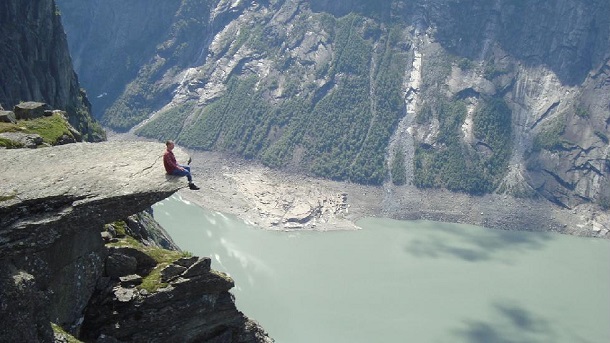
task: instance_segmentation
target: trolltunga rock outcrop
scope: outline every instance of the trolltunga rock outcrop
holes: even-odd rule
[[[61,234],[84,229],[84,225],[96,227],[144,210],[153,204],[167,197],[186,185],[186,179],[166,175],[162,163],[163,144],[147,142],[105,142],[71,144],[52,148],[28,150],[0,150],[0,173],[2,179],[0,189],[0,259],[11,254],[40,250],[43,246],[52,244]],[[187,159],[183,152],[175,151],[178,161]]]

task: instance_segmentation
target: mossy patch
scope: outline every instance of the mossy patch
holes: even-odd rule
[[[54,323],[51,323],[52,328],[54,333],[59,335],[63,337],[67,343],[83,343],[67,332],[60,326]]]
[[[2,147],[10,149],[19,148],[23,148],[23,144],[10,140],[11,139],[0,138],[0,147]]]
[[[19,132],[29,134],[37,134],[42,137],[44,142],[51,145],[55,144],[63,135],[74,137],[69,128],[69,124],[63,116],[59,114],[53,114],[52,116],[39,118],[28,120],[18,120],[17,123],[0,123],[0,133],[5,132]],[[17,148],[16,143],[5,139],[0,138],[0,146],[15,148]]]
[[[169,284],[161,282],[161,271],[170,264],[183,257],[191,257],[193,253],[186,251],[179,251],[169,250],[162,248],[145,246],[134,238],[126,234],[116,242],[107,244],[107,246],[114,247],[130,247],[143,252],[154,259],[157,263],[154,269],[147,275],[143,277],[143,281],[138,287],[146,290],[149,292],[153,292],[161,288],[167,287]],[[124,221],[118,221],[112,224],[117,232],[121,231],[126,232],[124,225],[126,225]]]
[[[16,196],[16,194],[11,194],[7,195],[0,195],[0,202],[5,201],[11,200],[15,198]]]
[[[161,248],[145,248],[143,251],[154,259],[157,263],[156,267],[146,276],[144,277],[142,282],[139,287],[140,289],[144,289],[150,292],[153,292],[161,288],[167,287],[168,284],[161,282],[161,270],[175,261],[183,257],[188,257],[187,253],[179,251],[173,251]]]

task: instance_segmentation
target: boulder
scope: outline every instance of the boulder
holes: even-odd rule
[[[186,269],[185,267],[174,264],[170,264],[163,269],[161,271],[161,282],[170,282],[184,272]]]
[[[174,262],[174,264],[188,268],[200,259],[196,256],[191,256],[193,257],[183,257]]]
[[[211,259],[208,257],[205,257],[201,258],[190,267],[186,270],[186,271],[182,276],[186,278],[190,278],[192,277],[204,275],[209,273],[211,269]]]
[[[137,261],[134,257],[118,252],[109,255],[106,261],[106,275],[112,278],[121,278],[119,277],[130,275],[135,273],[137,268]]]
[[[38,118],[45,116],[45,111],[52,110],[46,103],[36,102],[23,102],[14,106],[14,112],[17,119],[22,120],[26,120]]]
[[[0,133],[0,137],[14,142],[16,146],[20,147],[31,148],[29,149],[36,148],[43,144],[43,139],[40,135],[36,134],[28,134],[20,132],[3,132],[5,133]]]
[[[110,256],[117,254],[127,256],[134,259],[136,262],[135,269],[131,274],[136,273],[144,276],[148,275],[153,268],[157,265],[157,262],[151,257],[145,253],[137,249],[129,247],[123,247],[119,248],[110,248]],[[124,274],[124,276],[129,274]]]
[[[137,291],[132,288],[128,288],[120,287],[121,286],[114,288],[114,295],[116,299],[119,303],[124,303],[132,301],[136,296],[136,292]]]
[[[8,111],[0,110],[0,122],[12,123],[16,123],[16,117],[14,112],[10,111]]]

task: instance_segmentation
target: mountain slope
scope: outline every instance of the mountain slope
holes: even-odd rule
[[[161,139],[171,138],[188,147],[229,152],[277,168],[284,168],[331,179],[370,184],[410,182],[420,187],[441,187],[474,194],[497,192],[522,197],[542,196],[566,208],[588,201],[610,206],[608,127],[610,123],[610,15],[610,3],[603,1],[560,0],[552,4],[529,0],[513,1],[397,0],[374,4],[367,1],[215,1],[193,0],[173,1],[146,11],[138,3],[94,2],[83,4],[70,0],[60,0],[72,50],[83,74],[97,75],[94,80],[82,79],[102,96],[93,106],[104,123],[117,131],[133,130],[140,135]],[[108,32],[114,43],[102,49],[101,39],[81,32]],[[135,40],[139,48],[117,60],[95,57],[101,55],[123,56]],[[127,17],[132,25],[115,25]],[[93,15],[94,20],[75,21]]]

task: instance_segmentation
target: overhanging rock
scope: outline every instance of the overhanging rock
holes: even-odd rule
[[[162,143],[144,142],[117,142],[81,143],[31,150],[0,150],[0,259],[12,255],[38,251],[51,244],[62,235],[78,230],[98,228],[102,225],[139,212],[164,199],[187,185],[186,179],[166,175],[161,157],[166,147]],[[186,154],[176,147],[175,152],[178,161],[186,161]]]

